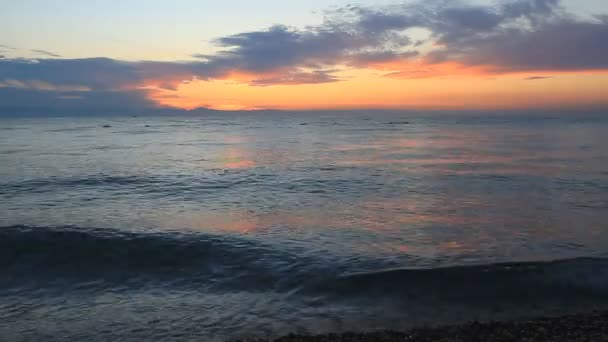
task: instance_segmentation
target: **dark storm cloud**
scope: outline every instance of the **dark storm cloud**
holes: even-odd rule
[[[514,18],[518,17],[537,18],[545,16],[553,15],[560,5],[560,0],[515,0],[511,1],[503,1],[502,7],[502,11],[506,17]]]
[[[522,0],[503,4],[495,10],[499,20],[495,25],[488,21],[486,26],[472,27],[463,30],[450,24],[450,20],[444,20],[437,24],[431,25],[433,33],[445,47],[431,52],[427,55],[429,62],[455,61],[467,65],[486,65],[499,72],[537,70],[567,70],[600,69],[608,68],[608,22],[600,19],[592,20],[579,19],[562,9],[557,0]],[[477,14],[472,16],[480,18],[485,15]]]
[[[20,112],[34,112],[38,114],[45,114],[60,111],[72,112],[77,111],[77,115],[85,115],[95,113],[153,108],[155,107],[154,103],[148,100],[146,92],[141,90],[121,91],[90,91],[86,92],[54,91],[48,91],[35,89],[31,89],[0,87],[0,114],[17,114]]]
[[[7,59],[0,61],[0,80],[38,80],[55,84],[87,87],[98,90],[111,89],[124,84],[129,84],[141,80],[143,76],[139,73],[137,64],[119,61],[106,58],[89,58],[85,59],[38,59],[34,60],[26,59]]]
[[[354,24],[363,31],[373,33],[384,32],[392,30],[399,30],[417,25],[420,23],[417,19],[404,14],[398,14],[384,13],[372,10],[359,8],[353,9],[351,11],[355,12],[358,17]]]
[[[249,32],[216,39],[215,44],[220,47],[229,49],[207,57],[209,63],[217,68],[236,68],[240,70],[262,72],[269,71],[287,66],[296,66],[328,61],[332,61],[337,57],[336,52],[351,44],[349,38],[339,32],[302,32],[283,26],[274,26],[265,31]],[[329,46],[334,48],[325,49]]]
[[[565,21],[561,21],[547,24],[532,31],[525,31],[514,29],[507,29],[489,37],[482,36],[469,38],[461,46],[449,47],[445,50],[446,58],[457,60],[469,65],[495,65],[495,69],[504,71],[547,70],[568,70],[601,69],[608,68],[608,24],[600,23]]]
[[[338,65],[362,66],[384,62],[405,61],[419,55],[431,63],[450,61],[472,66],[483,65],[500,72],[534,70],[572,70],[608,68],[608,18],[604,15],[596,15],[594,20],[581,19],[561,8],[559,0],[520,0],[504,1],[492,6],[470,5],[461,1],[432,0],[423,2],[381,8],[349,6],[327,13],[323,25],[299,30],[279,25],[263,31],[246,32],[217,39],[216,44],[224,50],[216,54],[202,56],[211,70],[234,69],[251,72],[265,72],[275,69],[313,68],[332,67]],[[424,54],[417,50],[420,45],[408,36],[407,29],[420,28],[427,30],[433,39],[440,47]]]
[[[279,69],[287,69],[291,72],[296,72],[298,68],[308,68],[317,69],[327,66],[348,65],[354,62],[362,62],[368,55],[375,60],[384,55],[391,59],[396,52],[393,48],[410,45],[409,38],[403,35],[396,35],[386,29],[372,30],[364,30],[356,26],[328,21],[324,25],[317,27],[310,27],[305,30],[299,30],[280,25],[273,26],[267,30],[242,33],[217,39],[214,44],[225,49],[213,55],[198,55],[207,62],[210,69],[218,71],[234,69],[247,72],[267,72]]]
[[[605,14],[601,15],[596,15],[593,17],[600,21],[604,23],[608,24],[608,14]]]
[[[0,60],[0,111],[5,112],[12,108],[19,108],[23,110],[40,110],[44,112],[51,110],[71,110],[80,109],[88,111],[110,110],[111,109],[150,108],[156,106],[147,98],[147,91],[136,89],[128,89],[127,85],[143,81],[144,76],[140,71],[139,63],[123,62],[105,58],[89,58],[87,59],[6,59]]]
[[[371,52],[363,52],[355,54],[349,56],[349,63],[353,65],[365,66],[377,63],[393,62],[409,60],[420,55],[420,53],[416,51],[401,52],[385,51],[373,51]]]

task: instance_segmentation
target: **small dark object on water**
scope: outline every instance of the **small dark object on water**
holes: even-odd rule
[[[386,124],[391,125],[406,125],[411,123],[408,121],[402,121],[400,122],[389,122]]]
[[[145,125],[145,127],[150,127],[150,125]]]
[[[300,125],[304,126],[309,124],[307,123],[301,123]]]
[[[110,128],[113,126],[109,125],[104,125],[101,127],[106,128]]]

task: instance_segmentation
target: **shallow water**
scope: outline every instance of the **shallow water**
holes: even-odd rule
[[[358,113],[268,113],[170,117],[0,118],[0,249],[0,334],[10,338],[55,339],[78,338],[96,339],[195,338],[222,340],[242,336],[273,336],[291,332],[397,329],[426,324],[566,313],[608,305],[608,233],[608,119],[598,116],[566,115],[484,116]]]

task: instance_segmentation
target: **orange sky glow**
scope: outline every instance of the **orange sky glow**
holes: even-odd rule
[[[383,109],[505,109],[598,107],[607,105],[608,71],[537,71],[499,74],[492,72],[487,68],[460,66],[454,63],[428,65],[385,65],[368,68],[347,70],[337,73],[341,81],[329,83],[293,85],[251,86],[250,81],[261,76],[235,72],[218,79],[178,83],[175,89],[162,89],[153,87],[160,82],[151,83],[150,98],[161,106],[189,109],[203,107],[220,110],[245,110],[268,109],[298,110],[376,108]],[[268,78],[273,75],[261,75]]]

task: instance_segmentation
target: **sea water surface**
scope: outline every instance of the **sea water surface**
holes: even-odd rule
[[[572,114],[495,115],[348,112],[342,113],[258,113],[124,117],[0,118],[0,340],[223,340],[252,336],[394,329],[467,321],[555,315],[608,307],[608,136],[608,116]]]

